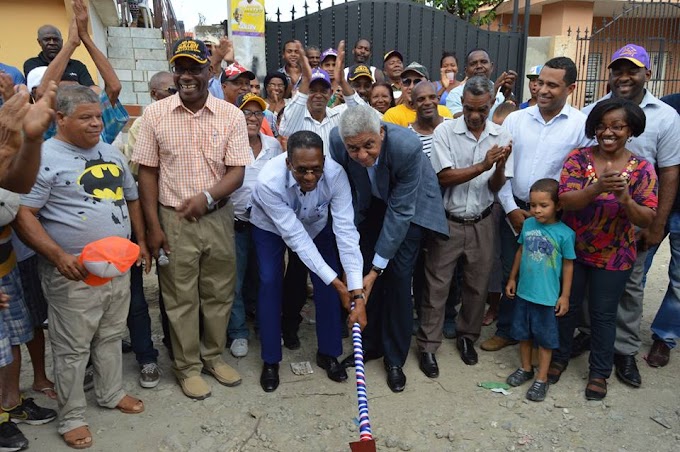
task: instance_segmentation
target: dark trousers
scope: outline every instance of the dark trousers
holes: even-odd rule
[[[257,314],[260,327],[261,345],[261,357],[266,364],[277,364],[282,360],[281,339],[281,316],[283,296],[283,256],[286,246],[282,238],[278,235],[253,226],[252,233],[257,257],[260,281],[258,296]],[[339,325],[340,319],[339,298],[336,291],[331,285],[326,285],[316,274],[310,273],[314,289],[314,297],[316,312],[316,327],[318,350],[321,354],[336,357],[342,353],[342,342]],[[327,264],[339,274],[339,265],[334,236],[330,222],[314,239],[314,243]]]
[[[574,261],[574,270],[569,309],[566,315],[558,319],[560,348],[553,353],[553,361],[567,363],[571,353],[574,332],[582,316],[583,301],[587,294],[588,302],[588,312],[591,324],[591,348],[589,360],[590,378],[609,378],[613,366],[614,346],[616,335],[616,320],[619,303],[632,269],[625,271],[613,271],[587,266]]]
[[[423,231],[421,227],[412,223],[396,254],[390,261],[383,274],[377,278],[366,307],[368,323],[363,333],[363,345],[366,353],[376,356],[384,356],[385,362],[389,365],[404,366],[410,346],[413,324],[411,293],[411,284],[415,263],[419,253]],[[364,261],[364,275],[370,270],[375,252],[375,246],[383,226],[386,206],[382,200],[374,198],[366,218],[358,227],[360,235],[360,245]]]
[[[306,302],[307,296],[307,283],[308,269],[300,259],[297,254],[288,249],[288,264],[286,268],[283,284],[283,301],[281,323],[282,332],[285,337],[290,337],[297,334],[302,320],[300,313]]]
[[[133,265],[130,270],[130,307],[127,318],[127,325],[130,335],[131,345],[136,357],[137,362],[141,365],[157,362],[158,351],[154,347],[151,336],[151,321],[147,302],[144,295],[143,282],[143,270],[142,266]]]
[[[504,217],[500,222],[499,230],[501,249],[501,262],[502,270],[501,297],[498,310],[497,323],[497,329],[495,335],[507,339],[513,339],[510,334],[512,323],[514,316],[514,302],[505,296],[505,288],[513,263],[515,255],[519,246],[517,239]],[[516,199],[518,206],[523,209],[528,211],[530,206]]]

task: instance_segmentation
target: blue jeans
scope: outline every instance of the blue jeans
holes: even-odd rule
[[[589,358],[590,372],[590,378],[609,378],[613,366],[614,350],[614,345],[616,337],[616,321],[619,302],[631,273],[632,269],[624,271],[614,271],[586,266],[575,260],[569,310],[563,317],[558,318],[559,338],[559,349],[553,353],[553,361],[567,363],[570,358],[574,332],[582,316],[582,306],[587,291],[589,316],[591,327],[591,350]]]
[[[286,245],[283,239],[278,235],[252,226],[252,236],[257,256],[260,285],[258,295],[257,316],[260,326],[261,348],[261,359],[268,364],[276,364],[282,360],[281,339],[281,314],[283,298],[284,256]],[[342,341],[340,327],[340,302],[337,292],[331,285],[327,285],[314,273],[310,272],[314,290],[314,298],[316,313],[316,329],[318,349],[319,353],[337,358],[342,352]],[[339,275],[339,265],[334,234],[330,220],[325,228],[314,238],[314,243],[324,260]]]
[[[668,219],[666,232],[669,234],[669,238],[671,253],[671,258],[668,269],[669,275],[669,282],[668,287],[660,307],[652,323],[651,328],[654,340],[663,340],[669,347],[673,348],[677,345],[675,339],[680,338],[680,212],[672,212]],[[645,266],[645,276],[651,265],[658,246],[650,248]]]
[[[500,222],[499,231],[500,236],[501,252],[502,277],[501,290],[502,294],[499,305],[497,320],[497,329],[495,335],[507,339],[514,339],[511,335],[511,331],[514,314],[515,303],[505,296],[505,288],[513,263],[515,255],[519,246],[516,237],[504,217]]]
[[[144,295],[143,284],[143,271],[141,266],[133,265],[130,271],[130,307],[127,319],[127,324],[129,331],[132,348],[135,354],[137,362],[141,365],[157,362],[158,352],[154,347],[151,337],[151,321],[147,302]]]
[[[230,339],[249,339],[249,330],[246,324],[246,315],[244,297],[244,284],[249,266],[255,264],[255,259],[251,259],[251,253],[255,254],[251,236],[251,226],[247,225],[244,230],[235,230],[236,264],[236,276],[235,293],[228,325],[227,333]]]

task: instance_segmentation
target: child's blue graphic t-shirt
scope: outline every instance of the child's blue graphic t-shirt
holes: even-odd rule
[[[528,218],[524,223],[518,242],[523,246],[519,275],[519,284],[517,290],[517,295],[525,300],[539,304],[551,306],[555,306],[561,292],[562,259],[574,260],[576,256],[574,248],[575,238],[575,232],[560,221],[550,224],[539,223],[535,218]]]

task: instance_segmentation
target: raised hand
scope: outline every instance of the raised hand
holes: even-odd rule
[[[14,81],[10,75],[0,70],[0,97],[2,97],[3,101],[6,102],[13,96],[15,92],[14,87]]]
[[[73,11],[77,29],[79,37],[83,35],[83,34],[88,35],[88,31],[89,15],[87,7],[84,4],[82,0],[72,0],[71,4],[72,4]]]

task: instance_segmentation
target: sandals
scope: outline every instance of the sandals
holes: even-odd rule
[[[31,388],[36,392],[41,393],[48,397],[48,398],[52,400],[56,400],[57,398],[57,394],[54,386],[47,386],[42,388],[38,388],[34,386]]]
[[[115,408],[123,413],[128,414],[141,414],[144,410],[144,405],[142,401],[133,397],[126,395],[119,403]]]
[[[607,394],[607,384],[606,379],[600,378],[589,378],[588,383],[585,389],[585,396],[587,400],[601,400],[605,398]]]
[[[556,384],[560,378],[562,373],[566,370],[568,363],[565,363],[557,361],[550,362],[550,365],[548,371],[548,384],[552,385]]]
[[[68,446],[74,449],[83,449],[91,447],[93,443],[92,436],[88,426],[80,426],[63,434],[62,436],[67,446]]]

